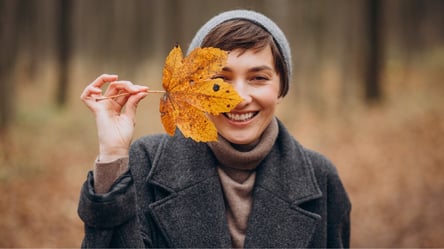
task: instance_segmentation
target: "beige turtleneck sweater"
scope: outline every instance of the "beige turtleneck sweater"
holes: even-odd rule
[[[234,148],[228,141],[221,137],[218,142],[209,143],[209,146],[212,150],[220,164],[218,168],[219,177],[223,188],[226,205],[226,214],[229,231],[232,239],[232,244],[233,248],[243,248],[247,229],[248,219],[251,211],[253,200],[253,189],[255,181],[257,167],[270,151],[278,135],[278,129],[277,120],[274,118],[261,137],[259,142],[252,148],[245,151],[241,151]]]

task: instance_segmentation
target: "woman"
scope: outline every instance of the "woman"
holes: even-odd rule
[[[82,189],[79,206],[79,214],[85,225],[84,247],[270,247],[348,247],[350,226],[349,220],[351,205],[335,168],[325,157],[301,146],[289,133],[281,122],[275,118],[275,107],[287,93],[291,74],[291,55],[288,43],[283,33],[270,19],[256,12],[243,10],[235,10],[222,13],[208,21],[197,33],[190,45],[188,52],[197,47],[217,47],[230,52],[226,65],[222,71],[214,76],[232,84],[243,100],[232,112],[210,117],[219,132],[219,141],[209,143],[198,143],[183,137],[179,131],[172,137],[165,135],[152,135],[138,139],[130,146],[137,103],[147,95],[147,88],[124,81],[119,81],[115,75],[102,75],[84,89],[81,98],[95,115],[99,136],[99,156]],[[104,95],[111,96],[120,91],[129,92],[130,96],[96,102],[95,98],[103,95],[100,88],[106,82],[112,82]]]

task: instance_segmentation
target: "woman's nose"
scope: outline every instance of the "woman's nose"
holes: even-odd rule
[[[239,103],[238,107],[248,105],[250,102],[251,104],[252,99],[248,86],[245,81],[239,80],[233,84],[233,86],[237,92],[242,98],[243,99],[241,103]]]

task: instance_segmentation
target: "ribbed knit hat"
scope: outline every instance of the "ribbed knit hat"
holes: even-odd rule
[[[237,19],[242,19],[250,21],[262,27],[270,33],[274,39],[276,44],[280,50],[287,68],[288,72],[287,78],[290,82],[292,72],[292,68],[291,51],[290,47],[285,35],[282,31],[272,20],[260,13],[254,11],[248,10],[232,10],[230,11],[222,12],[211,19],[200,28],[192,40],[188,48],[187,53],[188,54],[194,49],[201,46],[203,40],[209,32],[213,30],[216,26],[226,21]]]

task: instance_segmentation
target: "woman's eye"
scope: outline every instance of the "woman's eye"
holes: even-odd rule
[[[250,80],[255,81],[267,81],[269,80],[268,77],[262,76],[255,76]]]
[[[215,75],[211,78],[214,79],[221,79],[225,81],[229,80],[228,79],[226,76],[222,75]]]

